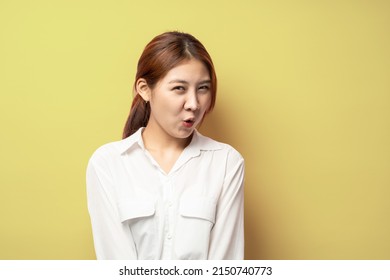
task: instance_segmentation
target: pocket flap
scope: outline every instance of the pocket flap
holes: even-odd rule
[[[118,207],[120,218],[122,223],[126,220],[144,217],[154,215],[155,211],[155,204],[153,201],[141,200],[127,200],[119,203]]]
[[[182,198],[180,201],[180,212],[181,216],[198,218],[207,220],[215,224],[216,204],[212,199],[204,197],[189,197],[187,198]]]

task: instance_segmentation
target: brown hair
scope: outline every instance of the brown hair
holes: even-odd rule
[[[205,114],[209,113],[214,107],[216,98],[217,80],[212,60],[202,43],[193,36],[189,34],[180,32],[166,32],[155,37],[145,48],[138,62],[137,71],[134,86],[134,92],[137,80],[141,78],[145,79],[149,87],[153,89],[156,84],[160,80],[173,68],[185,60],[193,58],[202,62],[208,69],[211,81],[211,103]],[[150,114],[150,105],[144,101],[140,95],[136,94],[133,100],[128,118],[125,125],[123,133],[123,139],[131,135],[141,127],[145,127],[148,122]]]

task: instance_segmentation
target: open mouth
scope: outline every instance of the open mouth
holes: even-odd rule
[[[187,119],[183,121],[184,125],[188,127],[194,126],[193,125],[195,121],[195,119],[191,118],[189,119]]]

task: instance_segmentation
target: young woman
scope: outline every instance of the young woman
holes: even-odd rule
[[[190,34],[175,32],[168,32],[155,37],[145,48],[139,60],[134,87],[135,95],[123,134],[123,140],[104,145],[95,151],[89,162],[87,170],[87,184],[88,206],[91,219],[96,255],[98,259],[242,259],[244,255],[243,204],[244,160],[240,154],[230,146],[213,140],[200,134],[196,129],[214,106],[216,98],[217,79],[212,61],[204,46]]]

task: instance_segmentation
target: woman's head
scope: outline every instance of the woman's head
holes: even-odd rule
[[[215,103],[216,97],[217,80],[213,64],[211,58],[205,48],[196,38],[189,34],[177,32],[166,32],[154,38],[145,48],[139,60],[137,70],[134,87],[135,96],[132,103],[131,110],[124,129],[123,138],[125,138],[132,134],[141,127],[147,125],[151,112],[151,107],[147,95],[144,91],[142,86],[146,87],[149,91],[153,92],[159,84],[173,68],[193,62],[200,62],[207,72],[209,83],[208,83],[210,98],[208,105],[201,118],[213,109]]]

